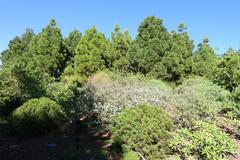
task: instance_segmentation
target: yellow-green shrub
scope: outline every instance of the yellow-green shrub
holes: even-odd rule
[[[141,105],[139,106],[133,107],[125,109],[121,112],[114,118],[110,128],[112,135],[113,144],[119,147],[123,145],[129,149],[135,152],[141,153],[142,155],[148,159],[161,159],[167,154],[168,150],[168,144],[171,138],[171,132],[173,128],[173,124],[167,113],[160,107],[153,106],[147,105]]]
[[[15,110],[12,115],[12,121],[13,125],[17,132],[21,135],[29,134],[33,135],[34,134],[45,133],[54,129],[55,129],[62,124],[61,123],[66,117],[65,113],[60,105],[59,105],[54,101],[48,98],[44,97],[37,99],[31,99]]]

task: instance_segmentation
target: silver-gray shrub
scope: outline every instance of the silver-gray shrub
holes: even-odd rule
[[[215,118],[217,115],[224,107],[229,100],[230,93],[222,88],[214,84],[210,81],[199,77],[192,78],[187,80],[181,85],[173,89],[173,88],[159,80],[153,80],[137,75],[124,75],[118,74],[104,74],[96,75],[96,80],[87,84],[94,89],[93,104],[94,111],[102,122],[110,122],[113,117],[123,109],[127,107],[135,106],[139,104],[147,104],[160,106],[165,108],[169,112],[171,116],[179,126],[191,127],[194,121],[199,120],[209,121]]]
[[[110,75],[110,80],[105,83],[99,83],[101,82],[93,83],[89,83],[88,85],[95,89],[94,104],[94,110],[102,122],[110,122],[111,120],[118,112],[127,107],[135,106],[139,104],[147,104],[161,106],[166,106],[170,99],[172,94],[172,89],[161,81],[153,80],[155,81],[150,81],[142,77],[130,75],[123,77],[120,75]]]

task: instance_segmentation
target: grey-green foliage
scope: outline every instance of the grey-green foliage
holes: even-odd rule
[[[191,127],[194,120],[199,120],[210,121],[216,117],[226,106],[230,99],[230,92],[225,90],[219,86],[215,85],[210,81],[200,77],[195,77],[197,78],[190,79],[186,81],[181,85],[176,88],[176,92],[173,97],[168,103],[169,109],[173,113],[173,117],[180,126]]]
[[[85,87],[79,87],[74,83],[54,82],[49,85],[47,90],[46,91],[46,95],[50,98],[55,101],[64,108],[65,111],[68,116],[68,118],[74,118],[89,115],[92,113],[92,102],[93,104],[92,92],[89,88]]]
[[[199,159],[206,160],[221,160],[225,159],[228,155],[228,154],[232,154],[236,153],[236,151],[237,147],[235,143],[227,134],[222,132],[221,129],[216,126],[215,125],[203,122],[196,122],[193,129],[189,130],[185,128],[180,129],[175,137],[171,142],[170,146],[173,150],[173,151],[177,152],[182,155],[184,159],[188,158],[189,156],[194,155]]]
[[[155,105],[166,106],[170,98],[171,98],[172,90],[169,86],[159,80],[155,80],[153,81],[148,79],[141,76],[131,75],[114,74],[110,76],[109,80],[104,80],[107,82],[102,82],[105,78],[107,75],[102,76],[95,81],[90,81],[88,85],[94,87],[94,109],[99,118],[103,122],[107,122],[107,123],[111,122],[113,116],[123,109],[139,104],[148,104]],[[97,76],[99,75],[94,75]]]

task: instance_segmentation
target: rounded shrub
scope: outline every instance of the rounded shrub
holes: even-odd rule
[[[117,149],[124,147],[123,146],[128,148],[128,149],[141,154],[147,159],[160,159],[166,156],[168,150],[167,146],[171,138],[171,132],[173,129],[173,124],[167,113],[163,109],[159,107],[147,105],[142,105],[138,106],[125,109],[121,112],[114,118],[112,123],[110,126],[110,130],[112,134],[112,138],[113,144]]]
[[[45,133],[51,130],[55,129],[63,122],[66,117],[65,113],[60,105],[59,105],[54,101],[48,98],[44,97],[37,99],[31,99],[15,110],[12,114],[12,123],[14,127],[19,134],[23,135],[27,134],[27,135],[31,134],[32,135],[41,133]]]
[[[175,91],[176,92],[173,97],[169,103],[169,106],[175,108],[173,115],[173,117],[178,125],[182,127],[192,127],[194,121],[199,120],[208,121],[212,121],[220,113],[227,107],[230,99],[230,93],[221,87],[214,84],[210,81],[200,77],[196,78],[185,80],[182,85],[178,86]]]
[[[194,78],[190,78],[184,81],[182,85],[178,87],[178,92],[183,92],[195,90],[194,91],[204,94],[207,99],[210,99],[216,101],[224,102],[229,101],[231,94],[228,90],[226,90],[223,88],[217,85],[203,77],[196,77]]]

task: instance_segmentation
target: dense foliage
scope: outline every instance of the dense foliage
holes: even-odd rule
[[[137,106],[133,108],[123,110],[122,112],[115,117],[111,126],[110,127],[112,134],[113,143],[116,145],[126,145],[130,149],[141,154],[148,159],[160,159],[167,155],[168,150],[166,146],[167,146],[171,138],[171,132],[173,129],[173,124],[167,114],[162,108],[153,106],[145,105],[140,105],[142,106]]]
[[[29,135],[49,132],[51,130],[55,129],[61,125],[61,122],[63,122],[66,116],[66,115],[62,107],[60,106],[55,102],[45,97],[41,97],[43,98],[36,99],[32,99],[23,104],[23,105],[15,110],[12,115],[12,122],[17,132],[22,132],[18,134],[27,134]]]
[[[168,31],[162,20],[154,16],[148,16],[140,23],[136,37],[132,38],[127,29],[123,30],[120,25],[116,25],[108,38],[94,26],[82,33],[76,29],[64,36],[53,18],[38,34],[31,29],[27,29],[21,36],[17,36],[10,41],[7,49],[1,53],[0,80],[0,123],[12,124],[12,128],[16,135],[24,133],[46,133],[58,127],[61,122],[63,126],[86,119],[91,121],[89,127],[98,124],[105,129],[111,126],[113,143],[119,142],[125,145],[120,147],[127,148],[127,152],[123,153],[123,158],[144,156],[148,159],[158,159],[164,157],[168,152],[167,145],[171,135],[177,130],[172,130],[173,124],[179,132],[171,144],[175,152],[173,156],[179,157],[179,155],[199,157],[205,159],[219,159],[225,157],[228,153],[232,153],[233,145],[230,139],[239,139],[240,117],[240,52],[230,48],[224,55],[217,55],[211,46],[209,40],[206,36],[201,43],[195,47],[187,31],[186,25],[182,23],[173,31]],[[219,126],[230,135],[221,132],[217,126]],[[195,121],[202,121],[196,125]]]
[[[111,122],[112,118],[120,111],[125,108],[131,107],[143,103],[153,105],[167,106],[168,100],[173,90],[167,85],[160,81],[155,82],[148,80],[141,76],[128,75],[122,76],[124,75],[116,75],[109,73],[104,72],[100,72],[92,76],[89,82],[89,86],[94,90],[94,109],[95,113],[99,116],[100,121],[105,122]]]
[[[202,122],[196,122],[195,126],[194,126],[193,130],[189,130],[185,128],[179,130],[176,136],[172,141],[170,145],[175,151],[179,152],[182,156],[186,158],[191,155],[193,155],[197,157],[198,158],[205,160],[205,159],[212,160],[219,160],[223,159],[229,154],[231,154],[235,152],[237,147],[234,142],[234,141],[229,138],[227,134],[223,133],[222,133],[220,129],[214,125],[208,123]]]
[[[196,120],[210,121],[214,119],[221,111],[225,109],[230,98],[230,92],[229,92],[218,86],[214,84],[211,81],[198,77],[190,79],[189,79],[185,81],[182,85],[178,86],[176,90],[177,93],[173,96],[172,101],[173,102],[168,102],[177,108],[174,115],[176,115],[174,118],[177,122],[179,124],[186,127],[191,127],[193,122]]]

